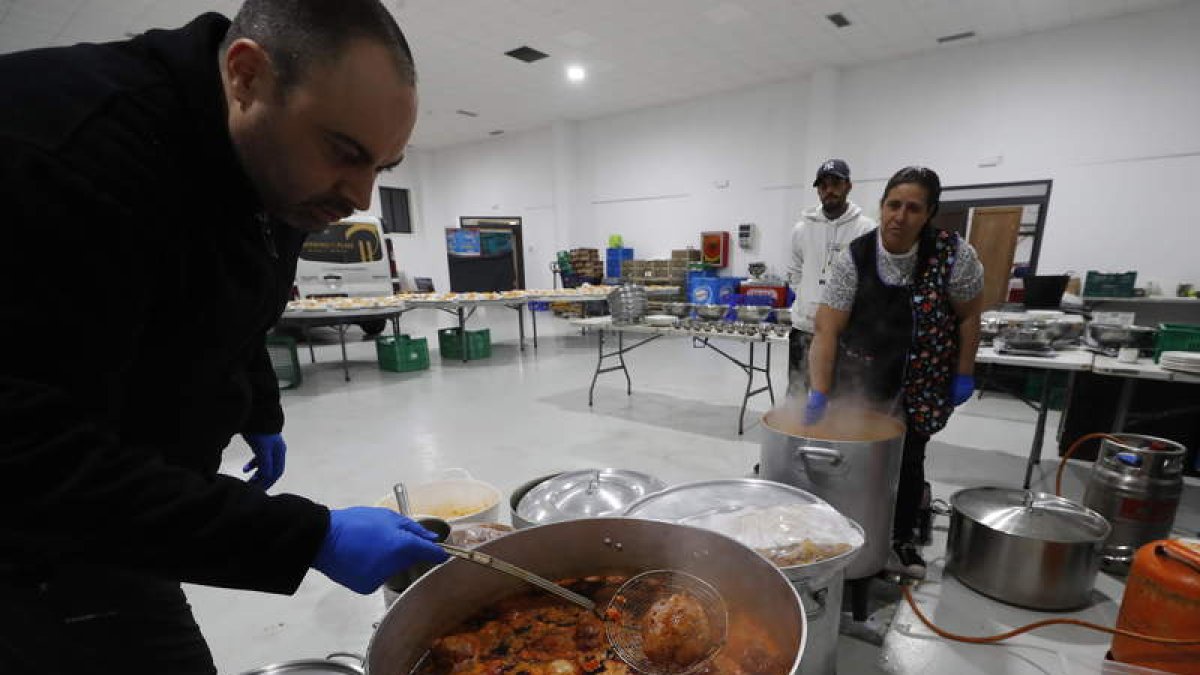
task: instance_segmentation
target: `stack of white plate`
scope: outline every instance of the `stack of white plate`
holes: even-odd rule
[[[1159,364],[1162,368],[1191,374],[1200,375],[1200,352],[1168,351],[1161,354]]]

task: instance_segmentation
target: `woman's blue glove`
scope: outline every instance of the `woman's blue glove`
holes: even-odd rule
[[[824,417],[828,403],[826,395],[819,391],[815,390],[810,390],[808,396],[804,414],[804,424],[809,425],[816,424]]]
[[[447,554],[434,542],[438,536],[410,520],[389,509],[374,507],[352,507],[330,511],[330,526],[312,566],[337,583],[361,594],[370,594],[393,575],[419,562],[437,563],[447,559]]]
[[[959,406],[966,402],[971,396],[975,388],[975,381],[973,375],[965,374],[957,374],[953,380],[951,394],[952,401],[954,406]]]
[[[271,487],[283,474],[285,465],[286,445],[281,434],[270,434],[242,433],[243,438],[251,448],[254,456],[243,468],[243,472],[249,472],[257,467],[257,471],[247,482],[261,487],[265,490]]]

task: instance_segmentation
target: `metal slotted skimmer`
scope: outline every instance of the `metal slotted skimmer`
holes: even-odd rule
[[[440,544],[449,555],[516,577],[600,616],[604,621],[608,640],[619,657],[630,666],[647,675],[686,675],[702,669],[723,646],[727,635],[727,608],[719,592],[705,581],[684,572],[669,570],[652,570],[632,577],[619,587],[606,609],[600,613],[595,602],[525,569],[478,551]],[[679,621],[667,606],[674,598],[681,598],[692,610],[692,621]],[[655,622],[663,631],[652,631],[649,622]]]
[[[613,597],[606,612],[605,629],[610,643],[623,661],[640,672],[652,675],[682,675],[695,672],[705,667],[724,645],[727,634],[728,616],[726,606],[719,592],[707,582],[687,573],[671,570],[654,570],[639,574],[625,582]],[[669,605],[678,598],[693,602],[691,620],[684,619]],[[665,634],[656,639],[652,623]],[[662,637],[674,645],[664,648]]]

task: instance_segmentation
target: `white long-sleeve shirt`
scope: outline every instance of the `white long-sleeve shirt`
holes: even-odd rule
[[[830,222],[820,205],[806,209],[793,229],[791,240],[792,259],[788,269],[790,285],[796,296],[792,308],[794,327],[812,333],[815,314],[822,297],[822,290],[836,258],[853,240],[877,227],[876,222],[864,215],[860,206],[849,201],[846,211],[836,219]]]

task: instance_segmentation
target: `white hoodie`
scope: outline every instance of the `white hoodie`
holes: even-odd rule
[[[862,208],[852,202],[848,202],[846,211],[834,221],[829,221],[820,205],[804,209],[801,220],[794,227],[791,240],[792,259],[788,269],[790,285],[796,296],[792,308],[794,327],[812,333],[815,314],[820,302],[824,283],[836,256],[858,237],[877,228],[877,223],[862,213]]]

